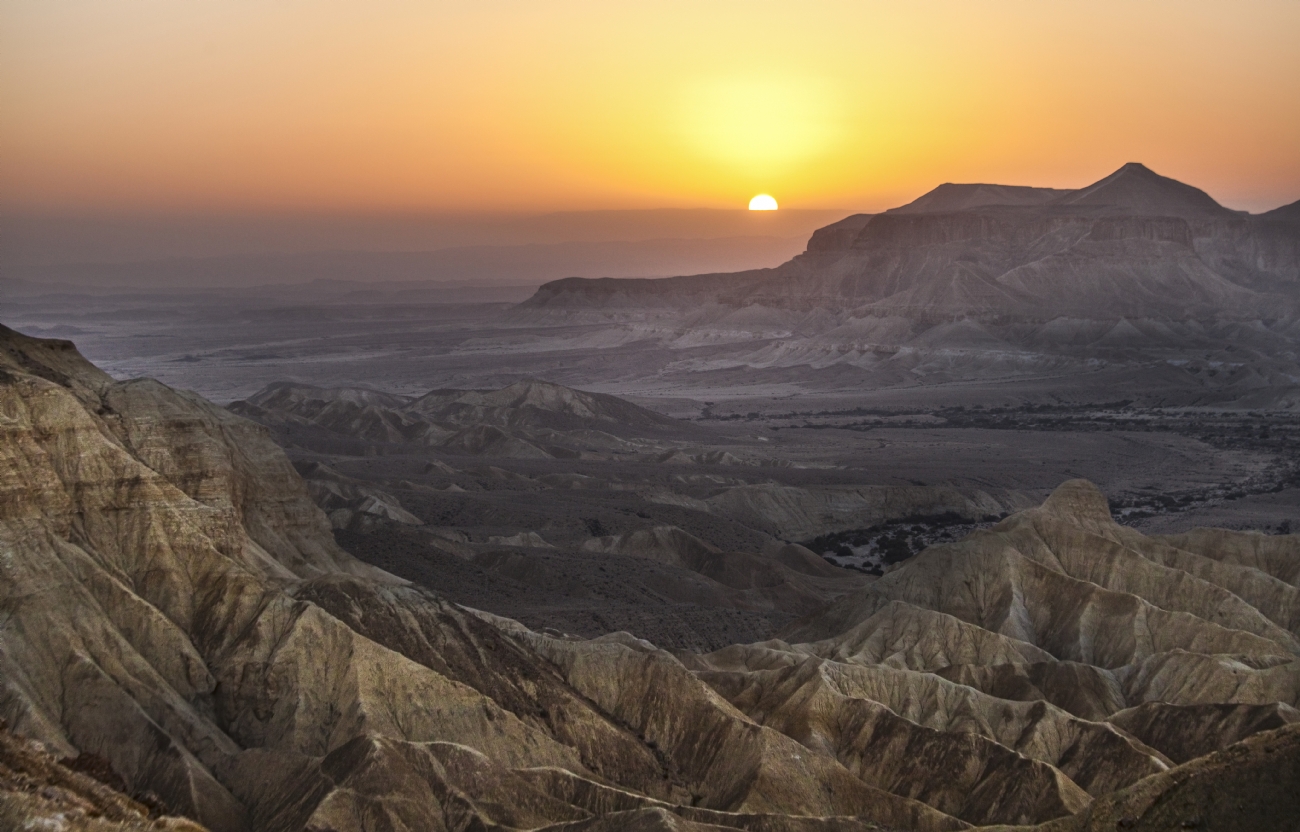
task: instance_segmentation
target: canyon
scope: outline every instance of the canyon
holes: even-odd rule
[[[876,577],[832,566],[795,548],[750,552],[742,567],[676,533],[588,535],[590,556],[640,559],[720,584],[737,568],[835,582],[834,597],[783,625],[774,638],[708,650],[666,649],[625,631],[589,637],[537,628],[441,597],[436,586],[393,575],[344,551],[301,476],[264,426],[150,379],[117,381],[82,358],[70,342],[38,339],[0,331],[4,620],[0,625],[0,713],[17,739],[0,795],[0,813],[47,811],[93,828],[129,828],[124,811],[181,829],[189,821],[152,818],[145,802],[214,830],[434,828],[561,829],[939,830],[1034,824],[1053,829],[1158,828],[1188,821],[1214,828],[1274,828],[1297,811],[1293,785],[1299,771],[1300,537],[1206,529],[1161,537],[1118,525],[1098,488],[1078,479],[963,538],[928,548]],[[596,420],[609,400],[508,387],[503,393],[439,394],[433,414],[538,428],[528,409]],[[80,758],[104,760],[125,791],[116,809],[67,797],[99,788],[63,771]],[[662,418],[647,418],[632,433],[671,429]],[[1215,801],[1198,784],[1214,781]]]

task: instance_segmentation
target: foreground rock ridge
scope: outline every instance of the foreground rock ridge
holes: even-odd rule
[[[69,342],[34,339],[0,328],[0,715],[35,755],[102,761],[123,792],[117,798],[44,763],[22,763],[64,783],[69,794],[24,791],[36,775],[0,776],[0,812],[58,815],[75,797],[93,829],[186,828],[157,814],[182,815],[212,830],[835,830],[952,830],[991,824],[1047,824],[1051,829],[1160,828],[1214,817],[1217,829],[1259,829],[1299,807],[1292,787],[1300,760],[1300,538],[1207,530],[1159,539],[1114,524],[1101,492],[1083,480],[1065,483],[1046,502],[953,544],[934,546],[790,625],[780,639],[707,653],[669,653],[623,632],[589,640],[538,634],[514,622],[447,603],[431,592],[359,562],[336,546],[326,518],[266,429],[196,397],[149,380],[115,381],[84,360]],[[1208,799],[1205,783],[1223,784],[1249,811]]]

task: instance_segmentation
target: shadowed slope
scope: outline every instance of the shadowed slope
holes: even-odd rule
[[[664,653],[644,672],[640,653],[609,662],[609,645],[559,642],[544,653],[339,551],[292,467],[261,429],[195,397],[149,382],[115,382],[82,361],[70,346],[0,331],[0,408],[5,432],[0,534],[4,618],[0,620],[0,712],[18,731],[68,755],[98,753],[132,790],[156,792],[169,806],[215,830],[363,829],[377,822],[457,830],[467,823],[506,830],[581,821],[610,811],[598,801],[589,808],[546,796],[521,772],[549,770],[626,795],[632,806],[656,804],[675,812],[700,802],[716,827],[733,828],[727,812],[765,813],[764,829],[811,828],[783,816],[849,814],[938,831],[963,825],[926,805],[873,788],[827,757],[791,767],[786,737],[748,722]],[[595,674],[567,679],[554,670],[562,648]],[[727,738],[725,754],[695,738],[710,731]],[[663,696],[641,702],[644,679],[656,679]],[[846,819],[833,828],[868,829],[870,823]],[[618,702],[639,702],[635,720]]]
[[[274,429],[285,444],[359,453],[370,447],[403,444],[441,448],[453,454],[545,460],[556,454],[572,456],[596,443],[608,450],[640,450],[614,435],[690,436],[693,426],[658,414],[610,395],[584,392],[542,381],[524,380],[497,390],[435,390],[414,399],[355,387],[326,388],[287,382],[271,383],[247,399],[231,403],[229,410]]]
[[[1062,484],[1042,506],[1011,516],[992,529],[928,550],[786,630],[782,639],[681,658],[712,687],[756,721],[784,732],[810,749],[827,750],[860,775],[899,794],[915,796],[973,823],[1026,823],[1081,810],[1094,798],[1141,785],[1177,763],[1226,748],[1241,738],[1295,721],[1300,684],[1294,587],[1267,573],[1291,576],[1300,554],[1295,538],[1215,531],[1193,533],[1187,550],[1172,544],[1184,538],[1149,538],[1114,523],[1101,492],[1084,480]]]
[[[1200,189],[1157,174],[1140,163],[1127,163],[1114,173],[1091,185],[1076,191],[1065,193],[1053,201],[1052,205],[1097,207],[1115,213],[1193,218],[1197,219],[1217,217],[1233,213],[1219,205],[1213,198]]]
[[[1039,832],[1100,832],[1121,829],[1137,832],[1177,829],[1205,829],[1217,832],[1249,832],[1292,829],[1300,812],[1300,793],[1294,786],[1300,779],[1300,726],[1291,725],[1277,730],[1260,733],[1230,747],[1142,781],[1115,794],[1094,802],[1090,808],[1074,816],[1035,827]],[[996,832],[1008,832],[999,826]]]
[[[1071,816],[1072,824],[1182,788],[1171,763],[1292,719],[1300,681],[1296,658],[1294,539],[1194,537],[1206,555],[1114,525],[1099,491],[1083,481],[1064,484],[1047,502],[955,544],[933,548],[803,620],[781,640],[677,657],[621,632],[590,640],[543,636],[509,620],[460,608],[357,561],[338,549],[298,475],[264,430],[189,394],[149,381],[116,382],[84,362],[66,342],[38,341],[0,329],[0,571],[0,713],[22,737],[38,739],[60,755],[97,754],[133,793],[153,792],[169,807],[215,830],[544,829],[745,829],[757,832],[855,832],[884,827],[939,832],[994,822],[1035,823]],[[604,542],[641,558],[669,557],[756,592],[826,581],[825,569],[794,546],[771,552],[763,567],[668,529]],[[1184,765],[1183,772],[1218,771],[1245,790],[1253,752],[1237,768],[1231,749]],[[1264,800],[1278,778],[1266,773],[1249,794]]]

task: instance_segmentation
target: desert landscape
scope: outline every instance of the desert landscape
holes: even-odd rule
[[[917,3],[408,4],[67,3],[0,3],[0,661],[0,832],[1295,832],[1300,829],[1300,101],[1300,6],[1280,0],[1130,4]]]
[[[1087,480],[1068,480],[1037,505],[1025,493],[936,486],[835,484],[844,469],[795,468],[741,447],[715,448],[707,429],[606,396],[530,381],[487,392],[437,390],[414,400],[367,390],[274,385],[227,410],[149,379],[114,381],[63,342],[5,332],[6,511],[5,722],[22,740],[7,740],[5,812],[11,820],[43,814],[182,829],[173,812],[215,829],[457,828],[946,829],[1053,822],[1159,829],[1171,819],[1278,827],[1290,815],[1297,761],[1300,537],[1206,529],[1160,537],[1117,524],[1105,496]],[[824,535],[872,521],[893,529],[889,544],[838,563],[780,535]],[[811,472],[816,484],[732,481],[714,471]],[[946,537],[915,554],[894,550],[903,528]],[[295,449],[296,467],[270,439]]]
[[[1130,164],[1083,194],[1119,189],[1097,208],[1068,191],[944,186],[899,211],[839,221],[811,235],[808,250],[780,268],[694,278],[558,280],[519,303],[408,303],[345,294],[297,304],[271,292],[215,305],[201,292],[84,294],[73,315],[65,293],[18,297],[12,321],[30,333],[73,335],[111,374],[84,359],[73,342],[4,331],[6,418],[4,690],[7,817],[51,813],[122,827],[241,829],[949,829],[1039,826],[1044,829],[1286,828],[1300,771],[1300,535],[1291,534],[1300,477],[1294,452],[1291,285],[1300,278],[1300,224],[1205,208],[1204,194]],[[1069,260],[1082,298],[1056,309],[1026,301],[1018,261]],[[967,307],[908,306],[938,280]],[[987,256],[981,305],[950,280],[973,275]],[[1055,242],[1017,228],[1038,222],[1059,229]],[[1107,280],[1156,285],[1116,297]]]

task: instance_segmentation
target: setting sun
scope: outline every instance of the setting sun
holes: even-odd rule
[[[774,211],[778,209],[777,201],[771,196],[766,194],[760,194],[753,197],[749,203],[749,210],[754,211]]]

